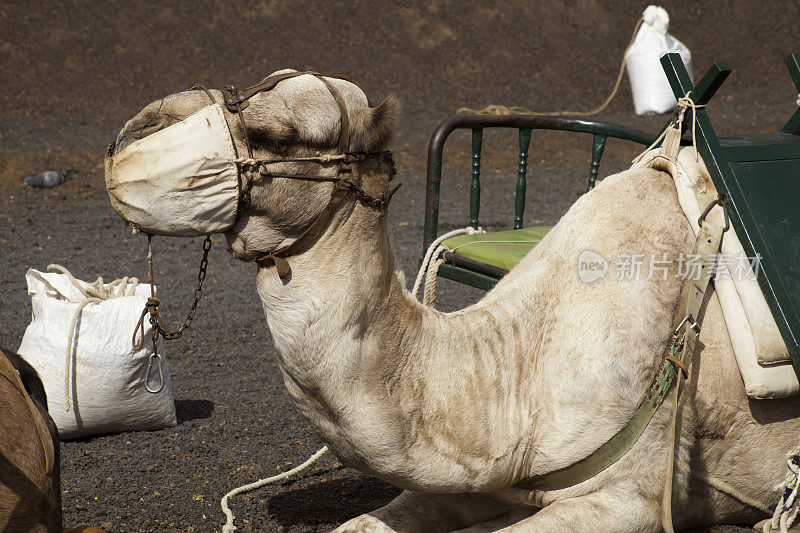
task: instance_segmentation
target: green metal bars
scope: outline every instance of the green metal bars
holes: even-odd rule
[[[522,227],[526,195],[526,178],[528,153],[531,137],[532,128],[520,128],[518,133],[519,141],[519,151],[518,174],[515,193],[515,210],[514,229],[521,229]]]
[[[599,165],[606,144],[607,136],[599,134],[594,134],[593,139],[592,154],[592,158],[586,192],[590,191],[595,187],[596,181],[599,171]]]
[[[524,127],[519,129],[519,155],[516,187],[515,192],[515,208],[514,229],[522,228],[524,210],[525,206],[528,151],[530,143],[532,128]],[[483,127],[474,127],[472,131],[472,160],[469,207],[470,211],[469,226],[477,229],[480,207],[480,191],[481,157],[483,137]]]
[[[478,221],[480,205],[480,174],[481,156],[483,132],[483,128],[473,128],[472,139],[472,165],[470,191],[470,227],[474,228],[478,228]]]
[[[475,228],[479,225],[481,157],[484,129],[489,128],[516,128],[519,134],[519,154],[515,194],[514,229],[522,229],[527,187],[526,180],[532,130],[538,129],[581,132],[593,134],[592,157],[587,187],[587,191],[594,187],[598,175],[600,162],[608,136],[631,141],[647,146],[655,140],[655,135],[612,124],[554,117],[544,117],[521,115],[456,115],[441,122],[434,132],[429,143],[423,247],[423,253],[438,234],[438,219],[443,148],[448,137],[455,129],[468,129],[472,131],[472,159],[469,208],[469,225]],[[455,279],[450,265],[442,265],[440,271],[444,276]],[[458,273],[458,281],[467,282],[473,273],[465,271]],[[483,276],[480,283],[484,287],[489,279]]]

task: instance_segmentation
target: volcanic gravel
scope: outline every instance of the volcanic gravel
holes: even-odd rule
[[[523,105],[538,110],[591,108],[606,96],[636,19],[646,4],[576,1],[487,3],[478,1],[408,2],[264,2],[243,4],[215,1],[176,3],[149,1],[106,4],[85,1],[0,3],[0,330],[0,345],[17,348],[31,315],[24,279],[26,270],[58,262],[86,281],[134,275],[146,280],[146,239],[132,235],[109,205],[102,181],[102,153],[126,119],[150,101],[198,82],[218,88],[227,83],[246,85],[286,66],[349,76],[375,100],[392,91],[406,102],[393,146],[403,186],[393,199],[388,222],[399,267],[411,285],[421,251],[426,142],[436,124],[464,104],[477,109],[487,104]],[[294,467],[323,445],[288,400],[277,366],[276,355],[255,288],[255,267],[230,258],[222,236],[214,236],[203,299],[191,329],[166,347],[175,391],[178,426],[158,431],[106,435],[62,443],[62,484],[65,527],[87,522],[111,532],[148,531],[215,532],[225,522],[218,501],[229,489]],[[735,71],[708,109],[719,132],[775,131],[794,110],[796,93],[782,64],[782,55],[797,48],[800,10],[795,2],[690,2],[681,0],[663,3],[673,19],[671,31],[692,50],[698,76],[715,60],[727,60]],[[240,531],[322,531],[382,505],[400,492],[396,487],[341,466],[329,453],[303,474],[231,500]],[[561,133],[535,133],[531,152],[526,222],[553,224],[585,188],[591,138]],[[516,156],[514,131],[486,133],[481,224],[488,229],[508,228],[512,219]],[[169,323],[177,326],[190,302],[201,254],[201,240],[155,238],[156,279]],[[466,225],[469,135],[460,131],[451,136],[445,155],[440,232]],[[597,118],[655,132],[667,117],[635,117],[626,80],[610,108]],[[446,280],[439,280],[437,308],[456,310],[480,298],[483,292]],[[23,176],[50,168],[79,170],[64,184],[48,191],[23,187]],[[601,177],[626,168],[639,147],[610,140],[601,167]],[[712,531],[739,531],[725,525]]]

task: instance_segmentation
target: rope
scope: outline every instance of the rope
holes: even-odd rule
[[[444,234],[433,241],[428,248],[422,262],[411,293],[415,299],[419,300],[419,289],[425,280],[422,301],[423,305],[432,305],[435,299],[435,292],[436,278],[439,266],[445,262],[441,257],[443,252],[450,249],[445,246],[441,246],[442,242],[452,237],[465,234],[486,233],[482,228],[475,228],[469,227],[454,230]]]
[[[423,294],[422,304],[426,306],[433,306],[436,295],[436,283],[439,268],[445,261],[442,256],[443,254],[448,248],[441,244],[435,251],[433,257],[437,258],[429,267],[426,274],[424,289]]]
[[[764,524],[763,529],[764,533],[769,533],[774,529],[779,528],[782,533],[787,533],[797,517],[800,510],[800,499],[797,498],[800,487],[800,483],[798,483],[798,473],[800,470],[800,446],[796,446],[787,456],[787,472],[783,483],[780,484],[778,488],[783,491],[780,499],[776,507],[772,518]]]
[[[691,107],[693,115],[692,120],[692,145],[695,152],[696,162],[698,162],[699,158],[696,146],[696,130],[697,108],[705,107],[705,105],[696,105],[689,96],[688,92],[684,97],[680,98],[677,103],[680,109],[678,119],[678,129],[682,131],[682,125],[685,112],[688,107]]]
[[[222,533],[232,533],[237,529],[234,524],[235,517],[228,506],[228,500],[232,497],[261,487],[267,484],[284,479],[305,469],[312,464],[328,450],[327,446],[323,446],[322,448],[313,454],[310,458],[300,465],[290,470],[268,478],[258,480],[258,481],[235,488],[226,494],[221,501],[221,507],[226,517],[226,523],[222,529]]]
[[[96,281],[85,285],[76,280],[66,268],[57,264],[52,264],[47,267],[47,272],[58,272],[66,276],[69,280],[81,293],[85,298],[78,306],[73,315],[70,326],[67,345],[64,375],[64,401],[65,411],[70,411],[70,391],[71,363],[74,346],[74,338],[79,318],[84,308],[88,305],[93,303],[97,304],[109,299],[133,295],[138,285],[138,278],[124,277],[104,285],[102,277],[98,277]],[[68,299],[65,295],[50,285],[52,289],[59,293],[63,298]]]
[[[699,161],[699,155],[696,146],[696,123],[697,109],[705,107],[705,104],[701,105],[695,104],[693,100],[689,97],[689,92],[685,96],[680,98],[677,103],[678,109],[677,119],[675,124],[675,128],[682,132],[684,117],[687,108],[691,108],[693,113],[692,124],[692,143],[695,153],[696,162]],[[653,149],[664,139],[671,128],[668,127],[663,130],[659,136],[654,142],[635,158],[632,161],[633,164],[639,162],[649,151]],[[680,138],[679,135],[678,142]]]
[[[491,104],[480,110],[475,110],[470,108],[464,107],[458,109],[456,113],[500,115],[517,114],[522,115],[545,116],[590,116],[595,115],[603,111],[610,103],[617,93],[620,87],[626,63],[626,57],[627,53],[635,41],[638,31],[644,20],[640,17],[636,24],[629,42],[625,49],[614,87],[609,95],[600,105],[593,109],[588,111],[568,111],[540,112],[534,112],[520,106],[514,106],[508,107],[501,105]]]

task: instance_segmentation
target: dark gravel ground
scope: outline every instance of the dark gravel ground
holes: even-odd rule
[[[0,265],[0,344],[17,348],[31,313],[24,280],[25,270],[60,263],[84,280],[146,274],[144,238],[130,235],[110,207],[102,183],[102,149],[124,122],[148,101],[200,81],[216,87],[232,81],[245,84],[286,65],[348,75],[376,97],[394,90],[407,103],[394,144],[402,188],[394,198],[389,224],[399,265],[411,284],[421,250],[425,144],[436,123],[459,107],[501,103],[541,109],[593,107],[608,91],[633,24],[645,4],[576,2],[486,4],[478,1],[391,4],[383,1],[320,4],[265,2],[238,9],[224,2],[95,4],[90,2],[0,4]],[[204,297],[191,330],[168,346],[179,424],[176,428],[87,438],[62,444],[62,479],[65,524],[90,523],[112,531],[215,531],[224,522],[218,501],[230,488],[289,469],[322,446],[287,398],[254,284],[255,267],[230,259],[219,236],[214,239]],[[794,91],[781,64],[781,55],[798,47],[798,6],[793,2],[750,3],[742,2],[698,3],[666,1],[676,35],[693,50],[698,74],[714,59],[726,59],[736,71],[709,109],[719,132],[776,130],[793,110]],[[389,501],[399,489],[339,465],[329,455],[295,478],[234,499],[231,505],[242,531],[322,531]],[[554,223],[584,189],[591,139],[555,133],[534,135],[526,217],[530,223]],[[490,132],[485,142],[482,225],[488,228],[508,227],[513,215],[514,133]],[[167,317],[177,323],[190,300],[200,256],[200,240],[158,238],[155,242],[157,275]],[[468,135],[454,134],[447,148],[440,230],[465,226],[467,215]],[[633,117],[627,83],[602,119],[655,132],[664,117]],[[80,172],[55,190],[34,190],[21,186],[24,174],[49,168],[75,168]],[[437,308],[458,309],[481,297],[482,292],[441,279]],[[605,153],[601,176],[626,168],[637,147],[611,141]]]

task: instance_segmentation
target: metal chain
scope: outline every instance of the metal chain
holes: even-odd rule
[[[206,276],[208,263],[208,256],[211,246],[211,237],[207,235],[202,245],[203,253],[197,278],[197,284],[193,296],[193,300],[188,312],[181,327],[175,331],[169,331],[161,320],[158,320],[156,325],[159,333],[165,340],[173,340],[181,337],[184,330],[190,326],[196,313],[197,307],[202,296],[203,290],[202,286]],[[152,254],[150,260],[152,272]]]
[[[184,330],[190,326],[196,313],[197,307],[202,296],[203,290],[202,286],[207,273],[208,257],[211,246],[211,240],[210,235],[206,237],[203,243],[203,256],[201,261],[192,303],[181,327],[175,331],[170,331],[161,318],[159,310],[160,300],[155,297],[154,290],[155,285],[153,259],[151,240],[152,236],[148,235],[148,250],[149,280],[151,287],[151,296],[148,301],[137,328],[144,332],[142,321],[146,314],[150,314],[149,321],[153,326],[153,335],[154,345],[159,335],[167,340],[173,340],[181,337]],[[141,348],[134,335],[133,345],[136,350]]]
[[[161,318],[159,309],[160,301],[155,295],[155,288],[152,246],[152,235],[148,235],[148,252],[147,256],[149,281],[151,288],[151,294],[135,328],[132,340],[133,350],[141,350],[144,346],[144,321],[148,314],[152,328],[152,352],[149,358],[144,383],[146,390],[152,393],[159,393],[164,387],[164,376],[162,366],[162,358],[158,351],[158,342],[159,336],[166,340],[172,340],[181,337],[184,330],[190,326],[196,313],[197,307],[202,295],[202,286],[206,276],[208,263],[208,256],[211,246],[211,240],[210,235],[206,237],[203,243],[203,253],[192,303],[181,327],[175,331],[169,331]],[[150,387],[151,373],[156,361],[160,384],[156,387]],[[141,338],[137,340],[137,332],[141,332]]]

